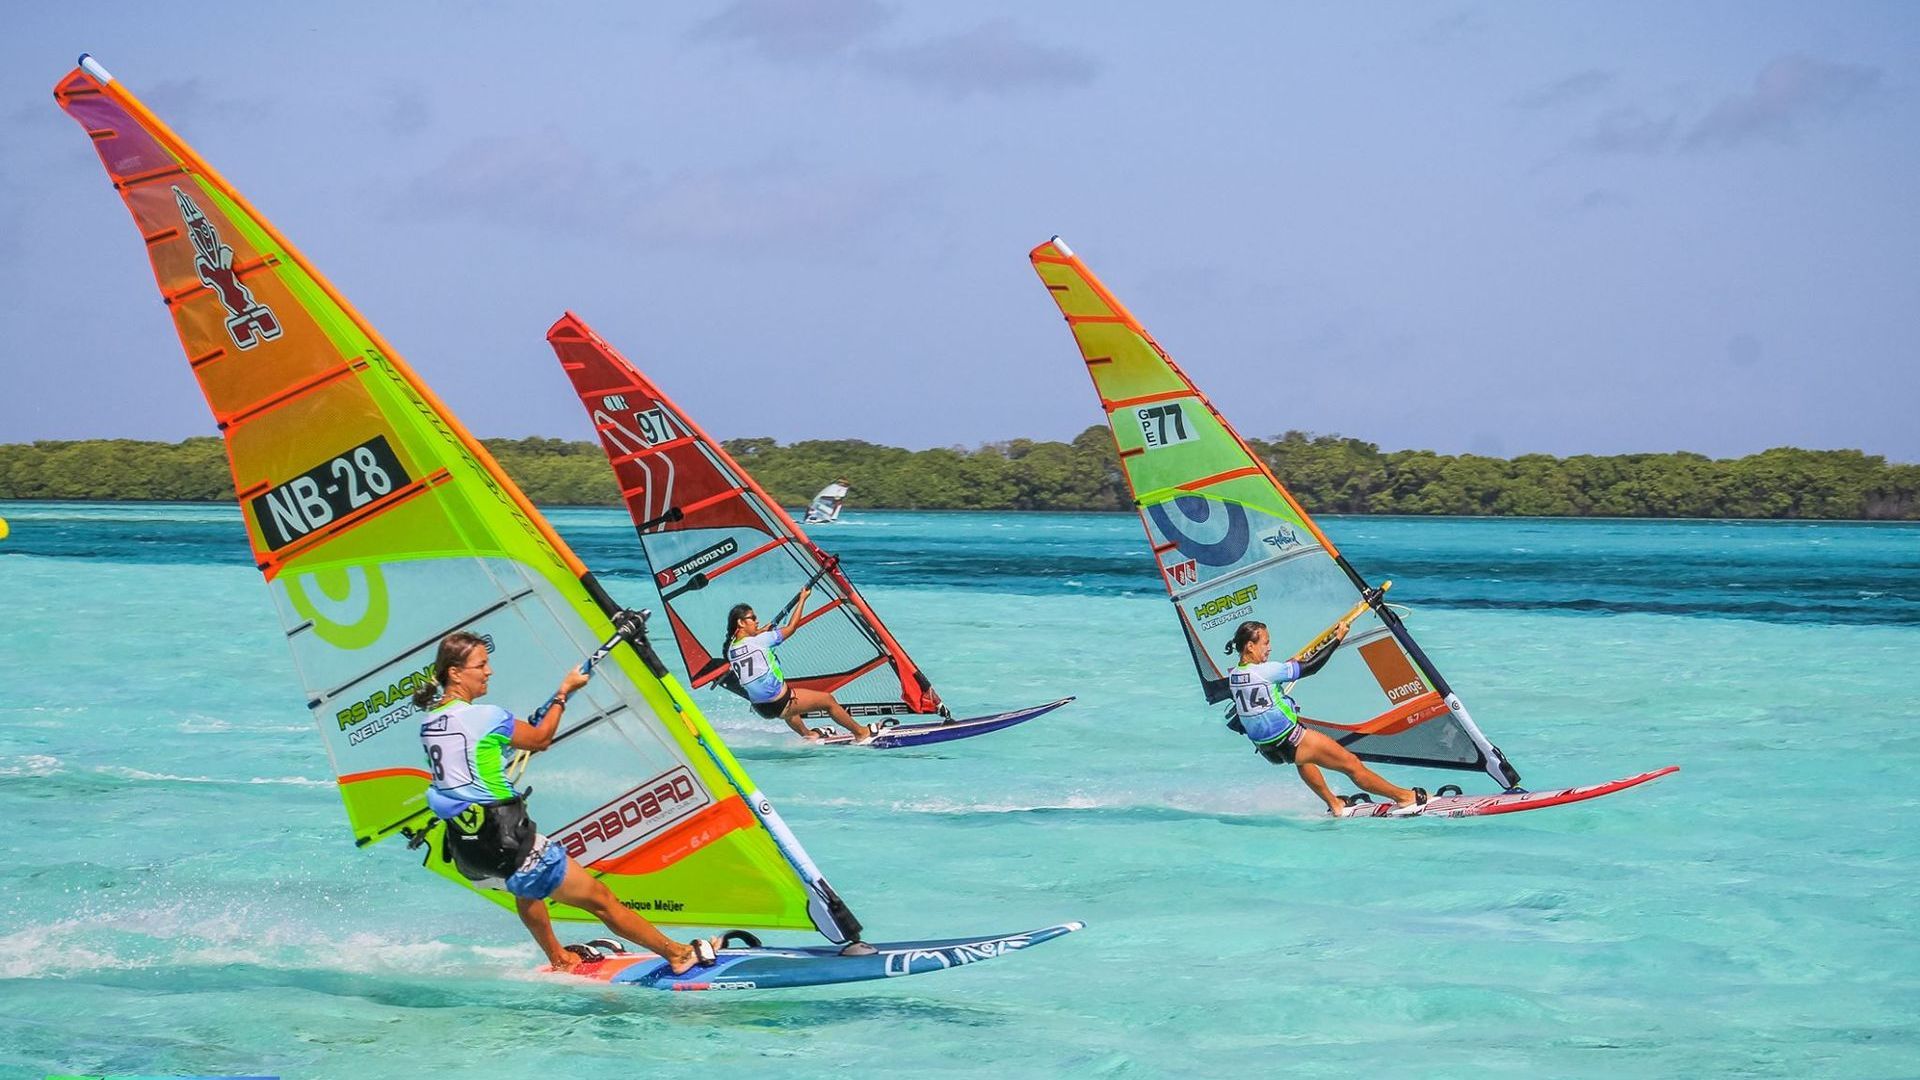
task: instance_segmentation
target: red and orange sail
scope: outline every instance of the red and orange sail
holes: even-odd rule
[[[694,686],[709,685],[726,675],[723,639],[729,608],[744,601],[767,621],[812,582],[800,629],[779,653],[789,684],[833,693],[854,716],[940,713],[941,702],[927,678],[837,565],[725,450],[620,353],[571,312],[548,331],[548,339],[588,413],[613,468]]]

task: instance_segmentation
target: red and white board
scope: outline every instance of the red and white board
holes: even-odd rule
[[[1421,814],[1406,817],[1458,817],[1492,815],[1532,810],[1593,799],[1643,784],[1678,771],[1680,766],[1675,765],[1625,778],[1588,786],[1554,790],[1474,795],[1440,796],[1430,798]],[[1345,817],[1388,817],[1395,806],[1390,802],[1361,803],[1348,808]]]

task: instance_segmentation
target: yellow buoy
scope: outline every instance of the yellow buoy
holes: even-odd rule
[[[4,540],[7,536],[9,532],[9,526],[4,518],[0,518],[0,540]]]

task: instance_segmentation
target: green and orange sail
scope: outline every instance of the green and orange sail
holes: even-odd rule
[[[1109,422],[1121,464],[1208,702],[1227,699],[1225,645],[1243,620],[1266,622],[1278,657],[1306,647],[1343,618],[1352,617],[1350,636],[1323,669],[1291,689],[1303,720],[1372,761],[1484,772],[1504,787],[1518,786],[1518,773],[1478,729],[1464,705],[1394,612],[1353,568],[1281,482],[1143,327],[1058,237],[1032,250],[1031,263],[1067,320]]]
[[[59,105],[84,127],[135,222],[190,363],[225,441],[250,544],[279,614],[306,698],[331,758],[354,837],[363,847],[402,833],[436,839],[412,693],[429,674],[438,640],[451,630],[470,629],[490,640],[497,673],[490,697],[524,709],[543,701],[560,675],[611,635],[616,606],[500,467],[397,354],[274,227],[96,62],[85,58],[54,90]],[[832,941],[856,940],[860,927],[645,640],[614,649],[570,710],[559,740],[536,762],[537,808],[548,833],[630,906],[663,923],[819,930]],[[429,842],[427,868],[465,885]],[[503,890],[485,888],[485,896],[510,904]],[[557,917],[586,917],[558,906]]]

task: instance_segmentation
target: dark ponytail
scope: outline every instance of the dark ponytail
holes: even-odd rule
[[[1225,647],[1224,652],[1230,655],[1237,655],[1249,644],[1253,641],[1257,633],[1267,629],[1266,624],[1256,621],[1245,621],[1239,625],[1231,639]]]
[[[730,649],[740,623],[745,616],[753,610],[750,604],[740,603],[733,606],[729,611],[727,625],[719,656],[724,659]]]
[[[464,663],[475,647],[486,645],[485,639],[468,631],[455,631],[440,641],[433,668],[433,680],[418,687],[411,696],[416,708],[426,709],[444,696],[445,688],[450,671]]]

